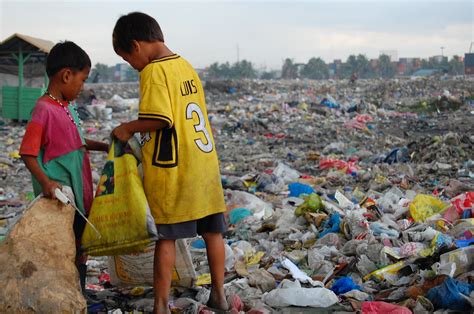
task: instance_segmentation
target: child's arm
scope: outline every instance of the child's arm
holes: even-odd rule
[[[48,177],[46,175],[41,169],[35,156],[27,155],[22,155],[22,158],[25,164],[28,169],[38,181],[41,184],[42,188],[43,195],[48,198],[55,199],[55,192],[54,192],[56,188],[62,189],[61,185],[57,181],[52,180]]]
[[[103,151],[108,152],[109,146],[108,148],[108,144],[101,142],[96,141],[88,139],[85,139],[86,145],[86,149],[90,151]]]
[[[134,133],[141,132],[147,132],[154,131],[165,128],[169,126],[169,124],[163,120],[147,119],[138,119],[140,120],[135,120],[122,124],[117,127],[112,131],[112,135],[118,138],[120,141],[125,142],[132,137]]]

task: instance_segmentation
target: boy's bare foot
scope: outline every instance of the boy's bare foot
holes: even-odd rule
[[[211,289],[209,300],[207,303],[207,307],[208,306],[215,309],[222,310],[224,311],[229,310],[229,306],[227,300],[226,300],[224,292],[219,292],[213,289]]]
[[[171,312],[168,306],[168,304],[161,304],[161,302],[155,302],[154,309],[153,313],[156,314],[170,314]]]

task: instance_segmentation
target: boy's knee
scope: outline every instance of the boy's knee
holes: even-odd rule
[[[223,238],[222,234],[218,232],[207,232],[202,234],[203,239],[207,242],[207,241],[218,240],[222,240]]]

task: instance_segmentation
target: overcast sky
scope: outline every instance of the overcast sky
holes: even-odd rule
[[[426,57],[441,54],[442,50],[444,55],[464,55],[473,40],[474,28],[473,19],[474,11],[473,0],[429,1],[425,0],[323,1],[145,1],[71,1],[22,1],[0,0],[0,41],[16,32],[53,41],[73,40],[89,53],[93,64],[99,62],[111,65],[123,62],[113,51],[111,43],[111,33],[118,16],[134,11],[142,11],[156,18],[163,30],[167,45],[175,52],[186,58],[197,68],[202,68],[214,62],[236,62],[237,58],[249,60],[258,68],[279,69],[287,56],[297,62],[306,63],[310,57],[322,57],[327,63],[337,59],[346,60],[349,55],[361,53],[370,58],[375,58],[383,51],[397,51],[398,57]]]

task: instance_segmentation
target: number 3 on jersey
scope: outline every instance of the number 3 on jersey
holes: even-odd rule
[[[196,113],[199,121],[197,124],[194,124],[194,129],[196,133],[201,133],[204,135],[206,142],[204,142],[200,137],[194,140],[199,149],[204,152],[208,153],[212,152],[213,148],[211,137],[206,127],[206,121],[201,109],[198,104],[194,103],[188,103],[186,110],[186,120],[193,120],[193,113]]]

